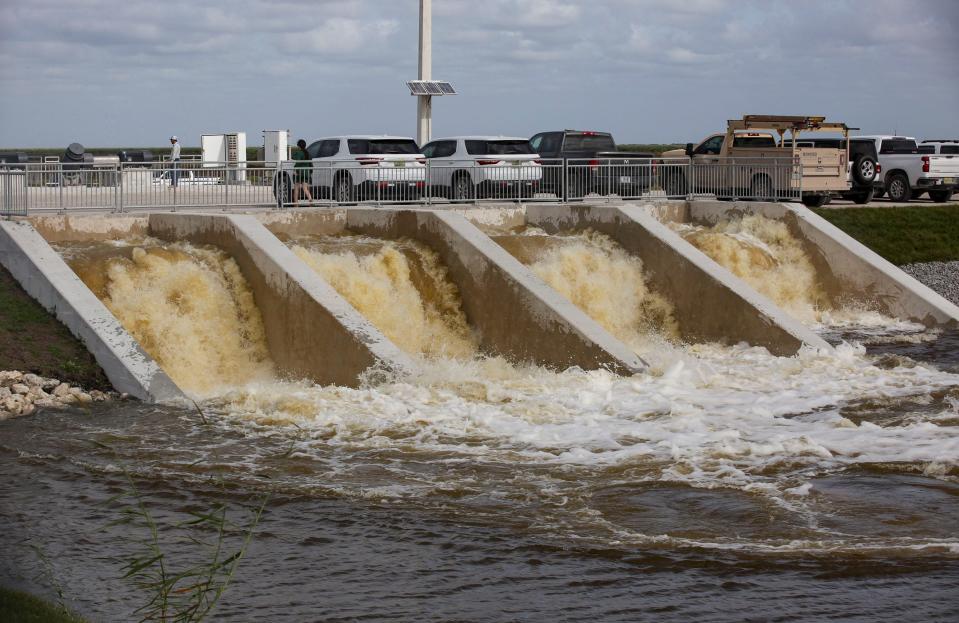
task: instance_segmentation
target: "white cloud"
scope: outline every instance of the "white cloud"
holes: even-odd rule
[[[294,54],[298,52],[309,51],[336,54],[347,54],[361,50],[376,50],[384,48],[390,36],[398,30],[398,23],[393,20],[362,21],[358,19],[334,17],[301,35],[285,37],[280,46],[285,52]]]

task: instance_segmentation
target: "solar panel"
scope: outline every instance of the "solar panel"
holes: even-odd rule
[[[406,83],[410,90],[412,95],[427,95],[428,93],[423,82],[417,81],[409,81]]]
[[[431,81],[416,80],[412,81],[407,81],[406,83],[412,95],[417,96],[421,96],[434,95],[438,96],[447,95],[454,95],[456,92],[452,85],[446,81]]]

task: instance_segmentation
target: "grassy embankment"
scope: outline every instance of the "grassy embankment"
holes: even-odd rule
[[[824,208],[813,210],[818,214],[891,262],[898,265],[919,262],[942,261],[959,261],[959,204],[931,205],[902,207],[856,208],[836,209]]]
[[[9,623],[85,623],[83,619],[59,607],[27,593],[0,587],[0,620]]]
[[[57,379],[90,389],[111,390],[111,386],[101,369],[87,349],[57,320],[24,291],[5,268],[0,267],[0,370],[19,370]]]

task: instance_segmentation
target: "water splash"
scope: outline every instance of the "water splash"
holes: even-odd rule
[[[424,245],[408,240],[396,242],[357,237],[337,237],[308,241],[302,240],[292,245],[293,252],[323,277],[364,316],[402,349],[412,354],[430,357],[471,358],[477,353],[477,340],[469,326],[462,308],[458,288],[448,277],[447,270],[436,253]]]
[[[672,305],[664,298],[650,289],[644,276],[642,262],[630,254],[608,237],[593,231],[561,236],[543,236],[537,229],[513,236],[497,236],[496,240],[554,289],[564,296],[616,337],[638,352],[647,351],[650,341],[661,337],[677,339],[679,332]]]
[[[777,305],[804,322],[813,323],[822,320],[824,312],[834,311],[834,307],[817,278],[815,269],[800,241],[790,233],[786,223],[756,215],[750,215],[721,222],[709,227],[686,224],[671,224],[672,228],[706,255],[745,281],[756,290],[774,301]]]
[[[70,261],[72,268],[179,387],[200,397],[213,395],[225,389],[274,378],[274,371],[267,347],[262,319],[251,291],[234,260],[221,250],[184,243],[169,244],[148,240],[141,244],[124,248],[112,245],[95,253],[77,253]]]

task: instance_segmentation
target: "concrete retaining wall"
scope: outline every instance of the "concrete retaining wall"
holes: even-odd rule
[[[262,315],[271,357],[281,371],[295,378],[310,378],[322,384],[356,386],[364,372],[380,369],[393,373],[410,373],[416,368],[412,360],[363,317],[325,281],[298,258],[253,216],[192,214],[150,214],[150,231],[152,235],[171,241],[186,240],[196,243],[211,244],[223,249],[235,259],[251,288]]]
[[[350,209],[347,215],[347,225],[350,231],[390,239],[408,238],[418,240],[435,250],[449,269],[449,276],[459,288],[468,322],[479,332],[482,348],[487,352],[558,368],[578,366],[588,369],[607,367],[622,373],[630,373],[644,369],[646,364],[627,347],[612,336],[575,306],[548,286],[527,268],[462,216],[453,211],[441,211],[398,209]]]
[[[255,217],[275,235],[282,239],[294,238],[298,235],[308,234],[313,235],[334,235],[342,233],[346,227],[347,208],[293,208],[289,209],[253,213]]]
[[[727,270],[717,264],[656,219],[646,209],[631,205],[616,207],[578,204],[558,206],[531,205],[527,207],[527,222],[550,233],[566,230],[578,231],[590,229],[608,236],[643,262],[644,274],[653,290],[663,295],[673,305],[681,337],[688,342],[715,341],[723,343],[737,343],[742,341],[767,348],[772,354],[793,355],[804,343],[821,348],[830,348],[826,342],[806,327],[783,312],[771,301],[759,294]]]
[[[144,215],[136,216],[111,214],[99,216],[53,215],[32,217],[28,220],[47,242],[54,244],[62,242],[82,240],[86,241],[127,240],[148,235],[148,217]]]
[[[745,214],[759,214],[768,218],[784,221],[793,235],[802,240],[815,267],[821,284],[836,304],[857,303],[889,316],[923,323],[928,326],[959,324],[959,308],[810,210],[798,205],[781,203],[695,201],[689,203],[685,220],[710,224]]]
[[[27,292],[69,329],[86,347],[96,359],[114,388],[142,400],[154,402],[171,402],[185,399],[183,394],[157,364],[141,347],[40,234],[28,222],[0,222],[0,261]]]

